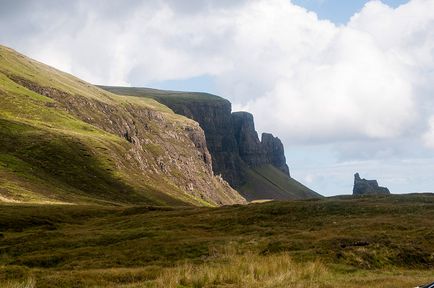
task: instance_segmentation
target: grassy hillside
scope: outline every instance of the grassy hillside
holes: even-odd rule
[[[22,282],[41,287],[283,287],[411,287],[433,280],[434,258],[434,194],[381,197],[341,197],[325,199],[267,203],[215,208],[177,208],[144,206],[124,207],[33,205],[26,206],[10,204],[0,206],[0,287],[11,287]]]
[[[290,198],[295,199],[305,199],[319,197],[323,197],[316,193],[294,179],[290,178],[277,168],[271,165],[265,165],[260,167],[252,168],[246,170],[246,184],[239,188],[238,191],[248,200],[261,199],[265,200],[270,199],[286,199]]]
[[[244,202],[238,194],[212,175],[210,164],[205,162],[209,154],[205,148],[203,132],[195,122],[174,113],[165,106],[151,99],[126,97],[120,97],[100,89],[72,76],[30,59],[8,48],[0,46],[0,202],[103,204],[117,205],[125,204],[180,205],[218,205]]]

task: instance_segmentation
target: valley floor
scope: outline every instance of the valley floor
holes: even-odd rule
[[[434,194],[354,198],[346,197],[285,202],[270,202],[243,206],[239,205],[216,208],[182,208],[142,206],[138,207],[117,207],[58,205],[22,205],[16,204],[0,205],[0,287],[249,287],[411,287],[434,281]]]

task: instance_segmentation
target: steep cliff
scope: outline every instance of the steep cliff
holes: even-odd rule
[[[266,159],[274,166],[280,170],[289,177],[290,175],[289,168],[286,163],[286,159],[284,155],[284,148],[282,143],[279,138],[275,137],[271,134],[267,133],[262,133],[261,142],[266,155]]]
[[[170,108],[176,113],[187,117],[199,123],[206,135],[206,143],[209,151],[212,156],[212,164],[213,170],[216,175],[221,175],[233,187],[238,187],[244,183],[246,165],[240,157],[238,144],[234,136],[233,126],[231,112],[231,103],[224,99],[210,94],[202,93],[187,93],[172,91],[167,91],[145,88],[113,87],[101,87],[107,90],[121,95],[140,96],[148,97],[154,99]]]
[[[264,133],[260,141],[254,125],[253,115],[246,112],[237,112],[231,113],[231,103],[220,97],[211,94],[167,91],[145,88],[115,87],[101,87],[116,94],[152,98],[169,107],[176,113],[186,116],[198,122],[205,132],[207,145],[213,161],[213,170],[215,174],[220,175],[244,196],[247,200],[270,199],[295,199],[315,197],[321,196],[291,178],[284,154],[283,145],[279,139],[268,133]],[[270,175],[278,175],[271,178]]]
[[[256,167],[268,163],[264,149],[263,149],[254,125],[253,116],[252,114],[245,112],[233,112],[232,115],[232,123],[234,131],[235,138],[237,142],[239,154],[242,160],[250,167]]]
[[[211,158],[202,128],[194,121],[174,113],[165,106],[151,99],[126,97],[120,97],[21,55],[10,49],[0,46],[0,201],[19,202],[125,204],[178,205],[208,205],[215,206],[224,204],[245,203],[244,199],[220,177],[214,176]]]
[[[275,137],[269,133],[263,133],[260,141],[258,137],[258,134],[255,129],[253,115],[247,112],[232,112],[232,119],[236,142],[237,140],[240,158],[251,168],[253,168],[265,165],[270,164],[279,169],[289,177],[290,176],[289,169],[286,163],[286,159],[284,155],[284,148],[282,143],[279,138]]]

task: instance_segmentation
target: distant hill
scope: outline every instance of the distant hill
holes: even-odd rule
[[[126,97],[115,95],[53,68],[28,58],[4,46],[0,46],[0,202],[55,203],[87,203],[116,205],[133,204],[217,206],[226,204],[245,203],[244,199],[223,180],[213,174],[210,155],[205,142],[204,132],[196,122],[177,114],[153,99]]]
[[[219,174],[244,196],[248,200],[254,200],[273,199],[278,200],[301,199],[321,197],[319,194],[291,178],[284,154],[284,148],[279,138],[264,132],[260,141],[254,126],[253,115],[246,112],[231,112],[231,103],[227,100],[215,95],[205,93],[168,91],[147,88],[127,87],[99,86],[106,90],[121,95],[126,95],[143,98],[154,99],[170,108],[176,113],[197,121],[205,132],[207,145],[212,157],[213,170],[215,174]]]

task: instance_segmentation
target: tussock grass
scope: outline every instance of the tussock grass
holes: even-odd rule
[[[432,272],[427,270],[404,270],[400,269],[388,270],[358,270],[354,269],[345,271],[318,261],[300,263],[295,261],[286,253],[265,256],[251,253],[241,254],[231,254],[214,255],[215,258],[201,264],[195,264],[190,261],[176,264],[172,267],[150,266],[135,268],[115,268],[65,271],[49,270],[35,270],[20,279],[3,281],[0,278],[0,286],[6,288],[24,288],[47,287],[65,288],[70,287],[103,287],[112,288],[116,287],[133,288],[145,287],[154,288],[204,288],[208,287],[245,288],[327,288],[337,287],[358,288],[396,288],[413,287],[417,284],[432,282]]]
[[[216,263],[206,263],[201,265],[185,264],[172,269],[168,269],[161,274],[154,282],[154,286],[160,288],[166,287],[170,288],[185,287],[236,287],[290,287],[320,287],[321,283],[328,273],[326,267],[322,264],[318,262],[314,262],[303,264],[295,263],[288,254],[283,254],[268,256],[262,256],[248,253],[243,255],[224,255],[220,261]]]
[[[4,283],[2,287],[7,288],[35,288],[36,286],[36,281],[33,279],[35,278],[28,278],[28,279],[22,282],[9,281],[9,282]]]

